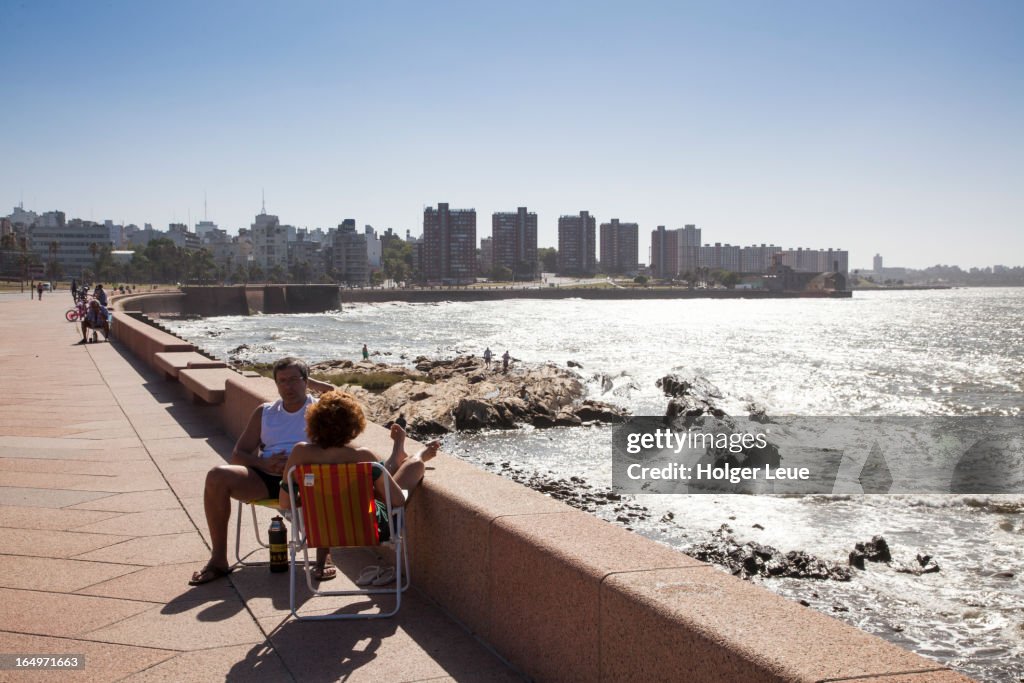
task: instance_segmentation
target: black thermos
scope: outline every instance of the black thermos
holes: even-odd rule
[[[270,560],[269,567],[271,572],[288,572],[287,531],[281,516],[275,516],[272,520],[269,529],[269,540]]]

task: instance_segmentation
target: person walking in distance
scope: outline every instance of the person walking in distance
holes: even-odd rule
[[[509,364],[511,357],[507,348],[502,357],[503,369],[503,373],[507,374]]]

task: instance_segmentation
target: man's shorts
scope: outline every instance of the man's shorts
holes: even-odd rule
[[[252,467],[247,468],[259,476],[266,486],[268,493],[267,498],[278,498],[280,490],[281,481],[281,476],[268,474],[262,470]]]

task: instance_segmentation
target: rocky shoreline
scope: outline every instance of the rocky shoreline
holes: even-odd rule
[[[629,412],[611,404],[586,398],[586,387],[577,371],[583,368],[570,360],[566,369],[550,363],[534,366],[515,363],[506,374],[499,363],[488,364],[474,355],[438,360],[421,356],[413,360],[413,365],[343,360],[326,361],[310,365],[310,373],[327,379],[346,378],[349,382],[338,385],[361,400],[369,420],[385,425],[404,416],[411,437],[424,439],[455,432],[489,429],[514,429],[528,424],[538,428],[620,422]],[[894,562],[885,539],[878,536],[851,549],[847,563],[829,562],[800,550],[785,551],[751,541],[740,543],[727,523],[702,540],[682,549],[692,557],[721,567],[739,578],[770,577],[850,581],[855,570],[866,570],[865,561],[889,564],[895,571],[918,574],[940,571],[938,566],[929,555],[918,555],[915,562]],[[489,470],[571,506],[634,530],[637,525],[651,522],[653,512],[630,497],[605,487],[595,487],[581,477],[562,478],[547,473],[526,470],[507,461],[481,463]],[[656,382],[668,399],[665,417],[678,430],[695,425],[735,431],[735,421],[719,406],[724,394],[706,378],[668,374]],[[778,448],[769,443],[768,448],[748,450],[738,456],[743,462],[779,462]],[[359,381],[384,375],[389,376],[390,386],[380,392],[364,388]],[[656,522],[662,533],[685,528],[670,512]],[[746,406],[752,420],[762,424],[771,421],[764,407],[752,402]],[[601,384],[603,394],[614,390],[613,378],[598,375],[590,379]],[[244,364],[241,347],[231,360]],[[626,384],[621,390],[636,388]]]
[[[361,401],[369,419],[385,425],[403,416],[407,422],[407,429],[413,437],[428,437],[459,431],[486,429],[514,429],[524,425],[537,427],[572,426],[620,421],[629,413],[616,405],[585,398],[586,388],[574,371],[551,364],[533,366],[515,364],[503,373],[501,363],[486,363],[476,356],[461,356],[448,360],[433,360],[421,356],[414,360],[414,370],[403,365],[342,360],[321,362],[310,366],[311,373],[322,376],[343,375],[397,375],[398,381],[379,393],[353,383],[341,386]]]

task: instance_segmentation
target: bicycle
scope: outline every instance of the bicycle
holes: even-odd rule
[[[75,308],[68,309],[65,314],[66,321],[73,323],[84,319],[87,311],[87,305],[83,297],[77,304]]]

